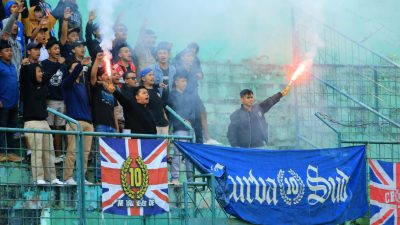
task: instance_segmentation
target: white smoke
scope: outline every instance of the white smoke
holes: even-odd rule
[[[99,29],[102,39],[102,40],[100,45],[103,51],[108,52],[112,49],[113,41],[115,38],[113,28],[115,22],[116,14],[115,6],[122,4],[124,4],[125,0],[88,0],[88,9],[95,12],[97,17],[97,22],[99,25]]]

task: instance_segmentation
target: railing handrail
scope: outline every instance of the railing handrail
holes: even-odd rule
[[[398,128],[400,128],[400,124],[394,121],[388,117],[384,115],[383,115],[374,109],[362,102],[356,99],[345,92],[341,90],[335,86],[324,80],[313,74],[312,76],[321,83],[331,88],[342,95],[369,111],[391,124]]]
[[[59,112],[52,108],[48,107],[47,110],[49,112],[59,117],[64,119],[69,122],[74,124],[77,125],[77,130],[81,132],[81,127],[78,121],[66,115]]]
[[[381,54],[376,51],[371,49],[364,45],[358,42],[344,34],[332,27],[324,23],[321,24],[324,26],[333,32],[334,32],[351,42],[368,51],[375,56],[380,58],[390,64],[400,69],[400,64],[397,63],[385,56]]]
[[[344,34],[336,29],[321,21],[316,18],[311,14],[300,9],[301,10],[303,14],[307,14],[310,17],[315,21],[322,25],[324,27],[346,39],[356,45],[368,51],[375,56],[380,58],[390,64],[400,69],[400,64],[397,63],[385,56],[370,48]]]
[[[194,144],[195,140],[195,133],[193,127],[183,118],[178,114],[170,107],[168,105],[165,107],[168,112],[177,119],[178,119],[178,121],[182,123],[185,127],[189,129],[190,136],[192,136],[192,141]]]

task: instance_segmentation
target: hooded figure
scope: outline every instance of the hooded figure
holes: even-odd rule
[[[24,108],[23,117],[25,121],[34,120],[46,120],[48,115],[47,110],[48,83],[51,77],[56,71],[50,71],[46,74],[43,74],[41,66],[37,63],[30,63],[32,64],[22,66],[21,69],[20,82],[20,86],[21,96],[24,102]],[[38,72],[42,75],[37,75]]]
[[[18,32],[16,36],[11,38],[17,41],[20,45],[21,49],[21,54],[24,55],[25,48],[24,47],[24,28],[23,24],[19,21],[17,19]],[[6,25],[11,15],[11,10],[10,10],[12,5],[17,4],[15,1],[8,1],[5,5],[5,13],[6,19],[3,19],[2,22],[2,27],[6,27]],[[12,34],[11,36],[13,36]]]

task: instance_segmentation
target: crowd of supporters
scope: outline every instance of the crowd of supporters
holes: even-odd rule
[[[60,0],[54,9],[44,0],[35,0],[3,1],[0,8],[1,25],[0,39],[0,127],[17,127],[18,116],[22,117],[23,127],[27,129],[46,130],[74,130],[76,125],[67,123],[63,118],[47,113],[47,106],[78,121],[83,131],[160,134],[188,135],[188,129],[174,117],[170,117],[164,106],[168,105],[195,128],[196,142],[200,143],[209,139],[208,134],[205,108],[198,94],[198,81],[204,77],[198,56],[199,46],[195,43],[191,43],[174,57],[171,56],[172,43],[163,41],[157,43],[156,32],[147,28],[147,20],[143,23],[136,43],[128,43],[127,26],[119,21],[115,21],[114,28],[115,39],[112,46],[111,75],[107,71],[105,60],[106,54],[99,45],[102,41],[95,13],[90,11],[85,28],[78,5],[75,0]],[[62,135],[54,135],[25,132],[25,138],[32,170],[33,181],[37,184],[76,184],[74,177],[74,167],[76,159],[75,136],[68,136],[65,147]],[[21,161],[25,158],[10,151],[17,147],[15,133],[0,133],[0,161]],[[176,154],[168,159],[172,164],[172,183],[177,182],[181,158]],[[84,163],[86,171],[92,146],[92,137],[84,136]],[[64,161],[63,177],[57,179],[54,165]],[[95,181],[102,179],[98,168],[95,172]],[[92,159],[98,163],[100,159],[97,153]],[[58,34],[54,31],[58,23]]]

